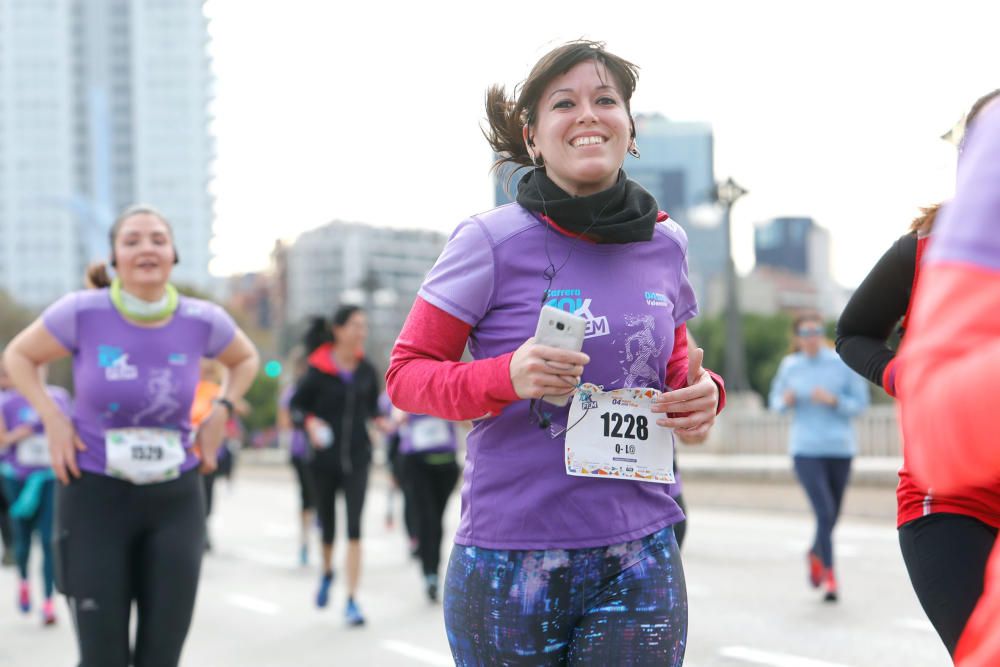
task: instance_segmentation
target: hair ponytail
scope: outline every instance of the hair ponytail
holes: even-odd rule
[[[106,262],[96,262],[89,265],[85,273],[84,278],[85,286],[89,289],[100,289],[110,287],[112,281],[109,276]]]
[[[483,133],[493,151],[498,157],[492,167],[492,172],[498,172],[503,164],[510,163],[520,166],[532,166],[533,162],[524,141],[523,128],[526,122],[519,110],[517,100],[513,97],[509,97],[503,85],[492,85],[487,90],[485,100],[488,129],[483,129]],[[517,94],[517,88],[513,93]]]
[[[311,318],[308,330],[303,338],[303,344],[305,348],[306,356],[310,354],[323,344],[333,342],[333,336],[328,323],[325,318],[319,316]]]

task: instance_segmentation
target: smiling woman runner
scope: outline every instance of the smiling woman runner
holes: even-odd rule
[[[111,262],[118,276],[110,283],[103,265],[92,267],[87,279],[96,289],[71,293],[52,305],[9,344],[3,359],[14,384],[39,414],[49,439],[53,471],[62,484],[57,488],[55,545],[58,589],[67,596],[77,632],[81,667],[176,666],[191,621],[205,537],[204,499],[190,417],[201,357],[216,357],[228,370],[228,381],[213,413],[198,432],[202,472],[213,471],[228,411],[250,386],[259,364],[254,346],[219,306],[179,295],[169,281],[177,256],[169,223],[153,209],[135,206],[125,211],[110,228]],[[71,419],[65,417],[39,381],[38,367],[55,359],[72,355],[76,396]],[[129,621],[132,602],[138,607],[134,655],[129,647]]]
[[[517,202],[473,217],[460,224],[425,281],[393,351],[387,382],[393,404],[405,411],[453,420],[479,419],[468,439],[460,522],[444,588],[445,620],[456,664],[682,664],[687,626],[686,588],[672,525],[684,517],[664,483],[671,480],[672,428],[698,439],[708,431],[723,400],[721,381],[702,369],[700,349],[689,364],[684,323],[698,311],[687,275],[686,236],[658,207],[655,199],[621,171],[626,151],[638,156],[629,104],[636,82],[636,67],[593,42],[578,41],[556,48],[539,60],[513,100],[498,86],[487,92],[488,140],[502,161],[536,167],[519,182]],[[587,318],[587,332],[581,353],[538,344],[532,339],[543,303]],[[564,408],[537,401],[544,396],[569,395],[580,382],[591,384]],[[474,361],[459,362],[467,341]]]

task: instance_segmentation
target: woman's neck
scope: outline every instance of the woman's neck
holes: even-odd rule
[[[356,366],[358,361],[358,356],[353,349],[339,346],[335,346],[332,353],[334,359],[338,367],[350,369]]]
[[[132,296],[148,302],[155,302],[163,298],[166,294],[166,285],[151,285],[141,286],[122,283],[122,290]]]

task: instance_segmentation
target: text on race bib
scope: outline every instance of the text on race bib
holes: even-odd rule
[[[592,477],[631,481],[643,481],[667,484],[674,483],[673,460],[674,443],[672,430],[656,425],[656,416],[650,409],[653,401],[661,392],[648,388],[628,388],[605,392],[595,385],[584,383],[573,397],[568,418],[565,446],[566,473],[573,476]]]

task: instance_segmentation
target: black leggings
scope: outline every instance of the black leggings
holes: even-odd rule
[[[424,574],[438,574],[440,563],[441,543],[443,536],[442,520],[448,500],[455,487],[459,474],[459,469],[453,455],[447,460],[448,455],[440,462],[435,462],[434,454],[426,455],[414,454],[403,457],[404,479],[408,489],[408,502],[412,505],[415,517],[419,552]]]
[[[812,506],[817,524],[812,550],[820,559],[826,568],[833,568],[833,556],[832,533],[840,513],[842,499],[848,483],[852,458],[794,456],[794,467],[799,480],[805,491]]]
[[[204,489],[205,507],[205,511],[206,517],[210,517],[212,513],[215,481],[218,471],[212,471],[214,472],[202,475],[202,481]]]
[[[132,664],[136,667],[177,667],[193,613],[205,538],[205,515],[203,489],[198,470],[192,470],[169,482],[141,485],[87,472],[69,485],[57,487],[55,547],[57,588],[67,596],[74,620],[81,657],[79,667],[126,667],[130,664],[129,623],[132,601],[137,605],[137,630]]]
[[[4,493],[0,492],[0,537],[5,551],[12,548],[13,540],[13,532],[12,523],[9,516],[9,509],[10,503],[7,499]]]
[[[305,512],[311,510],[315,507],[315,492],[313,487],[312,470],[306,461],[301,457],[292,457],[291,464],[295,472],[299,487],[301,512]]]
[[[984,579],[987,562],[997,537],[997,529],[969,516],[945,513],[936,513],[913,520],[899,527],[899,539],[902,553],[912,585],[925,612],[952,656],[961,634],[984,589]]]
[[[357,541],[361,536],[361,517],[367,488],[368,476],[368,466],[354,469],[351,473],[345,474],[338,468],[319,466],[314,463],[311,468],[315,493],[316,507],[321,527],[322,543],[327,546],[333,545],[335,536],[335,501],[338,490],[343,490],[346,503],[348,539]]]

